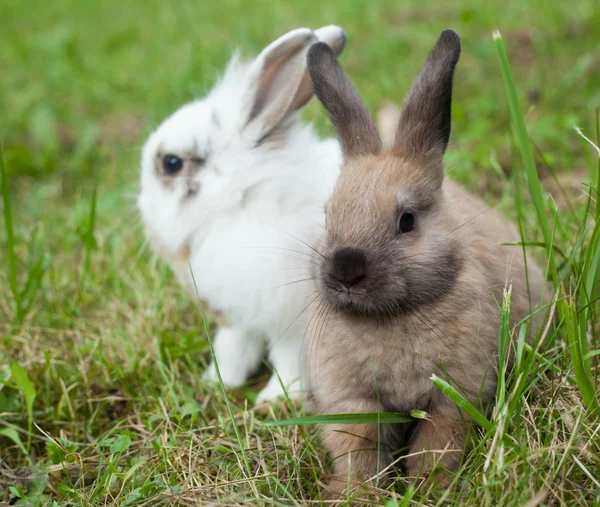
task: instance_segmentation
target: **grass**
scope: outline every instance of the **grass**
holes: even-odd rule
[[[575,124],[597,145],[600,98],[600,50],[596,37],[600,14],[593,0],[570,2],[482,2],[350,1],[277,3],[224,0],[220,2],[95,2],[6,0],[0,18],[0,142],[3,146],[0,263],[0,503],[47,505],[195,505],[204,503],[261,505],[317,503],[329,461],[318,439],[318,426],[268,424],[305,415],[302,408],[285,403],[260,413],[252,408],[256,384],[226,396],[199,380],[209,355],[208,331],[197,302],[185,298],[166,267],[145,249],[133,199],[137,190],[139,147],[145,136],[165,115],[211,86],[235,45],[252,55],[286,30],[303,25],[315,27],[334,22],[344,26],[350,39],[342,63],[373,111],[387,98],[399,103],[440,30],[451,25],[464,37],[464,51],[456,76],[453,137],[446,159],[449,174],[519,223],[524,243],[540,246],[535,252],[559,287],[553,311],[556,325],[530,345],[524,342],[524,326],[499,329],[499,342],[515,348],[516,368],[498,388],[498,404],[471,440],[473,449],[463,461],[460,478],[447,492],[431,494],[424,483],[408,484],[400,477],[390,492],[382,491],[372,502],[387,505],[600,505],[600,437],[597,354],[600,262],[600,164],[596,151],[572,129]],[[315,100],[305,114],[325,135],[333,132]],[[461,394],[441,385],[460,404]],[[498,28],[504,41],[491,37]],[[509,295],[500,306],[507,312]],[[462,405],[475,415],[477,407]]]

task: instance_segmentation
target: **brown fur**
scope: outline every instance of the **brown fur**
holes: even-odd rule
[[[356,477],[369,477],[379,470],[383,470],[392,463],[392,455],[388,452],[380,453],[378,464],[377,441],[377,426],[356,424],[358,425],[329,425],[324,428],[322,434],[322,439],[324,443],[332,452],[332,457],[335,461],[335,475],[328,484],[326,499],[334,499],[343,495],[346,488],[360,486],[355,483]],[[343,450],[342,454],[338,456],[333,455],[336,450]],[[380,479],[382,483],[388,482],[383,475]],[[349,467],[352,472],[349,477],[348,471]]]
[[[318,53],[314,50],[325,49],[327,56],[333,56],[332,50],[324,43],[317,43],[308,50],[312,57],[308,57],[307,64],[315,93],[321,101],[329,105],[330,119],[336,128],[345,158],[376,153],[381,149],[381,142],[374,123],[369,113],[358,94],[347,80],[339,66],[330,66],[327,58],[314,58]]]
[[[458,35],[445,31],[438,42],[405,103],[394,146],[388,151],[375,150],[370,153],[347,146],[349,133],[360,131],[361,125],[347,126],[337,113],[347,107],[346,117],[354,117],[357,93],[346,93],[350,86],[334,59],[321,47],[309,51],[309,70],[320,73],[314,89],[330,113],[341,139],[346,161],[327,209],[327,231],[321,246],[322,261],[316,272],[320,299],[307,333],[305,348],[306,379],[320,413],[339,413],[424,410],[432,416],[430,421],[420,420],[409,439],[391,427],[381,426],[380,469],[394,461],[393,452],[408,443],[409,453],[404,462],[408,476],[428,475],[436,466],[455,472],[460,461],[468,424],[455,405],[438,390],[430,380],[433,373],[445,379],[483,409],[493,401],[497,378],[499,311],[506,285],[512,285],[511,324],[526,318],[544,296],[551,295],[539,267],[528,261],[529,288],[526,282],[526,269],[521,248],[500,245],[520,240],[517,231],[504,218],[456,184],[443,178],[442,156],[450,134],[450,99],[453,74],[460,50]],[[372,440],[377,438],[377,425],[325,427],[323,439],[334,461],[334,475],[330,484],[331,496],[340,495],[348,481],[348,453],[351,457],[351,478],[364,481],[378,472]],[[333,277],[337,252],[350,249],[364,254],[365,275],[343,288]],[[416,216],[415,230],[399,233],[396,219],[408,210]],[[337,90],[339,94],[320,94],[319,82]],[[319,65],[311,65],[311,58],[319,59]],[[343,107],[329,100],[343,101]],[[432,100],[423,108],[420,102]],[[447,475],[435,475],[443,481]]]

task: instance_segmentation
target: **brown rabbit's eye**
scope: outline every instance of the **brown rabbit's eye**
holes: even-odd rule
[[[167,175],[174,175],[178,173],[183,167],[184,163],[183,159],[175,155],[168,154],[163,157],[162,165],[164,170]]]
[[[405,212],[400,216],[398,224],[398,228],[400,233],[406,233],[410,232],[414,229],[415,225],[415,215],[409,212]]]

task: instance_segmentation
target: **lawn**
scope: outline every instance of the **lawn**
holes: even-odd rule
[[[200,304],[184,294],[165,265],[146,248],[134,199],[138,190],[140,146],[149,132],[174,109],[211,88],[235,47],[250,57],[292,27],[340,24],[349,37],[341,62],[373,113],[388,99],[399,104],[442,28],[453,27],[463,36],[463,53],[455,79],[453,136],[446,159],[449,175],[520,223],[526,241],[538,243],[539,261],[546,263],[551,252],[548,275],[559,288],[554,309],[555,325],[544,334],[548,349],[523,347],[516,369],[498,389],[498,408],[475,436],[456,482],[445,492],[431,492],[427,486],[398,478],[391,492],[382,491],[372,502],[383,505],[600,505],[600,413],[597,408],[600,380],[595,353],[599,333],[600,225],[598,152],[574,131],[575,124],[598,145],[600,96],[600,11],[596,0],[559,1],[368,1],[350,0],[277,2],[236,0],[160,2],[156,0],[117,2],[3,0],[0,10],[0,137],[5,167],[0,205],[0,505],[280,505],[317,504],[330,464],[318,438],[319,426],[271,426],[264,423],[301,415],[303,407],[284,403],[257,412],[252,403],[264,374],[247,388],[229,394],[231,417],[223,393],[200,380],[210,354]],[[530,143],[512,116],[492,32],[501,31],[512,69]],[[334,133],[316,99],[305,114],[324,136]],[[511,330],[502,330],[499,338],[505,342]]]

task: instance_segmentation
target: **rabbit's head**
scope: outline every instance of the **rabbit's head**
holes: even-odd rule
[[[404,102],[393,145],[389,150],[383,150],[374,122],[361,99],[344,74],[330,49],[324,44],[314,44],[308,52],[307,61],[315,92],[327,110],[340,140],[344,161],[336,187],[327,205],[325,237],[321,246],[323,257],[318,268],[318,281],[321,293],[331,307],[346,314],[381,319],[403,314],[441,297],[452,288],[461,263],[461,247],[460,234],[453,234],[456,227],[452,205],[444,194],[444,171],[442,159],[450,137],[452,84],[454,71],[460,55],[460,39],[454,31],[446,30],[441,35]]]
[[[293,30],[272,43],[253,61],[244,64],[234,55],[221,79],[206,97],[185,105],[164,121],[151,135],[143,147],[141,174],[141,190],[138,203],[150,241],[165,254],[173,254],[183,249],[191,235],[209,223],[214,214],[243,205],[248,190],[269,177],[264,167],[278,167],[271,162],[281,156],[302,130],[297,113],[313,96],[312,84],[306,68],[306,53],[310,45],[321,39],[337,55],[344,49],[345,35],[341,28],[331,25],[315,31],[305,28]],[[278,170],[285,170],[285,163],[281,163]]]

